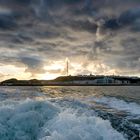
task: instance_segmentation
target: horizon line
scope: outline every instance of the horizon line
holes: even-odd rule
[[[134,78],[140,78],[140,76],[135,76],[137,75],[132,76],[124,75],[94,75],[90,74],[88,75],[61,75],[53,79],[41,79],[37,78],[25,79],[19,79],[14,77],[12,78],[7,79],[0,81],[1,82],[12,79],[19,80],[24,80],[22,81],[26,80],[24,81],[33,80],[42,80],[49,81],[54,80],[60,77],[69,77],[72,76],[70,77],[81,76],[90,76],[88,77],[92,76],[96,76],[94,77],[99,76],[110,77],[108,76],[113,77],[111,76],[117,77],[121,77]]]

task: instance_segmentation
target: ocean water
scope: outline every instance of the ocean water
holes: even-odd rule
[[[139,140],[140,124],[140,86],[112,87],[99,86],[97,87],[0,87],[0,140]]]

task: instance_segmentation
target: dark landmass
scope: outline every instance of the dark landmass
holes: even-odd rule
[[[39,80],[35,79],[29,80],[19,80],[12,78],[14,79],[9,79],[4,81],[0,83],[0,86],[130,86],[128,85],[140,86],[140,79],[139,77],[135,77],[119,76],[111,76],[93,75],[81,75],[77,76],[61,76],[53,80]]]

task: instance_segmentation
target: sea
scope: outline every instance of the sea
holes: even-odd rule
[[[5,86],[1,86],[0,89],[0,140],[140,140],[140,86],[74,86],[57,86],[50,87],[52,86],[29,86],[23,87]]]

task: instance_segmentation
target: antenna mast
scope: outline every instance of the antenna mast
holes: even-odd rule
[[[69,59],[67,58],[65,59],[66,65],[66,76],[70,75],[69,74]]]
[[[67,67],[66,65],[67,68],[67,77],[69,74],[69,62],[67,58],[66,63]]]

